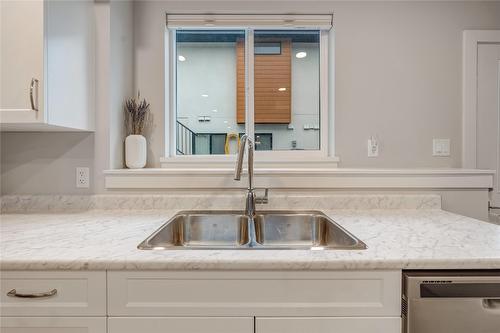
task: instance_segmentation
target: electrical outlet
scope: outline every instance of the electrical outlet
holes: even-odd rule
[[[76,170],[76,187],[79,188],[89,188],[90,182],[90,171],[88,167],[77,167]]]
[[[378,157],[379,153],[379,144],[377,138],[373,136],[372,136],[368,139],[367,146],[367,152],[368,152],[367,156],[370,157]]]

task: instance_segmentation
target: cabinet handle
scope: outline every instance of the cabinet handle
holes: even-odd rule
[[[35,106],[34,97],[34,93],[33,93],[35,85],[36,83],[37,93],[37,103],[38,101],[38,79],[34,78],[31,79],[30,90],[30,97],[31,109],[35,111],[38,111],[38,106]]]
[[[16,289],[13,289],[7,293],[7,296],[11,297],[26,298],[42,298],[49,297],[53,296],[57,294],[57,289],[53,289],[53,290],[47,292],[37,293],[33,293],[27,294],[17,293]]]

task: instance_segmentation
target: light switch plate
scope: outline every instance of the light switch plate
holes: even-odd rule
[[[439,157],[446,156],[450,156],[450,139],[433,139],[433,156],[441,156]]]

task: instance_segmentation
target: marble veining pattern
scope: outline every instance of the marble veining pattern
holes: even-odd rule
[[[136,249],[137,245],[175,213],[177,210],[96,210],[83,212],[59,214],[3,214],[0,226],[0,268],[6,270],[135,270],[306,270],[375,269],[500,269],[500,226],[457,215],[437,209],[406,209],[324,210],[328,215],[367,244],[368,250],[347,251],[341,250],[309,251],[299,250],[209,250],[145,251]]]
[[[86,196],[72,195],[14,195],[1,197],[1,213],[56,213],[79,212],[91,210],[145,210],[206,209],[244,209],[244,190],[240,193],[236,194],[204,195],[196,194],[170,194],[166,195],[158,194],[132,195],[90,195]],[[441,208],[441,199],[439,195],[423,194],[408,195],[392,194],[373,194],[369,195],[343,194],[276,194],[271,192],[268,205],[262,206],[263,209],[434,209]]]

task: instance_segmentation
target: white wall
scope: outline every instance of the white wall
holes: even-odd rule
[[[163,63],[163,29],[166,12],[219,12],[223,13],[246,12],[294,12],[309,13],[334,12],[334,23],[336,35],[336,151],[344,167],[459,167],[461,159],[461,60],[462,30],[467,29],[500,29],[500,3],[494,2],[288,2],[224,2],[191,1],[183,2],[140,1],[134,5],[136,39],[142,40],[136,51],[135,74],[136,84],[152,101],[156,117],[164,119],[163,84],[164,80]],[[164,134],[160,121],[152,133],[150,144],[154,153],[149,160],[151,166],[159,166],[158,159],[164,151]],[[451,138],[451,157],[432,157],[432,138]],[[367,158],[366,140],[372,135],[377,135],[381,146],[379,158]]]
[[[96,24],[96,113],[96,130],[94,134],[95,141],[94,152],[94,184],[97,192],[104,191],[104,179],[103,170],[114,168],[122,168],[124,164],[124,133],[123,104],[125,99],[135,95],[133,87],[133,25],[132,2],[114,0],[110,2],[96,2],[95,6]]]
[[[335,12],[336,48],[336,130],[337,152],[344,167],[459,167],[461,156],[461,37],[463,29],[500,29],[500,2],[350,2],[218,1],[139,1],[133,5],[134,72],[134,91],[140,90],[142,95],[150,101],[154,117],[154,124],[148,142],[149,147],[148,166],[158,166],[164,151],[164,35],[166,12],[278,12],[314,13]],[[2,133],[2,193],[75,193],[74,181],[51,182],[44,179],[56,179],[63,174],[73,175],[75,163],[68,163],[64,156],[71,155],[71,161],[94,159],[95,192],[104,192],[101,170],[111,165],[110,118],[109,88],[113,81],[107,82],[109,63],[105,59],[109,36],[99,35],[96,65],[97,69],[96,106],[97,131],[93,136],[75,143],[73,133],[27,134],[25,140],[20,139],[20,134]],[[433,137],[452,139],[452,153],[451,157],[437,158],[431,156]],[[375,133],[381,142],[380,158],[371,159],[366,158],[366,138]],[[46,157],[31,158],[26,156],[33,151],[32,140],[42,143]],[[110,13],[104,11],[96,20],[109,20]],[[32,178],[45,180],[43,182],[22,180]],[[40,159],[45,167],[39,170]],[[106,7],[104,2],[95,5]]]
[[[110,56],[109,63],[111,76],[110,87],[110,113],[109,117],[110,129],[110,168],[115,169],[124,168],[124,140],[125,136],[124,115],[124,101],[129,98],[133,97],[137,94],[134,90],[133,71],[134,34],[133,23],[133,3],[126,1],[112,1],[110,4]]]
[[[89,194],[94,192],[95,187],[93,179],[89,189],[76,189],[76,167],[89,167],[91,171],[91,179],[94,178],[93,170],[94,156],[94,135],[89,133],[2,133],[0,138],[1,160],[1,188],[2,194],[65,194]]]
[[[110,164],[110,137],[111,137],[109,128],[110,122],[110,86],[111,82],[110,75],[110,52],[111,46],[110,37],[111,33],[110,28],[110,3],[100,2],[95,3],[96,27],[96,59],[95,63],[96,75],[96,120],[94,138],[95,146],[93,147],[94,151],[94,165],[93,180],[96,191],[101,191],[104,187],[104,175],[102,171],[109,168]],[[61,134],[61,140],[64,140],[64,134]],[[73,190],[69,185],[67,191]],[[17,149],[23,149],[22,146]]]
[[[336,88],[337,151],[342,161],[342,166],[393,167],[459,167],[461,163],[461,99],[462,31],[466,29],[500,29],[500,3],[443,2],[405,3],[394,2],[383,6],[377,3],[345,3],[336,7],[336,27],[337,73]],[[451,157],[432,157],[432,138],[451,138]],[[375,133],[381,142],[381,156],[377,159],[366,158],[366,138]]]
[[[95,133],[1,133],[1,194],[34,193],[40,194],[59,193],[84,194],[104,191],[104,181],[103,170],[123,167],[123,143],[124,137],[123,114],[123,103],[125,99],[134,96],[133,83],[133,2],[114,0],[110,2],[96,2],[94,7],[95,17],[95,72],[96,82],[95,89],[96,129]],[[76,167],[89,167],[91,171],[91,185],[89,189],[76,188]]]

